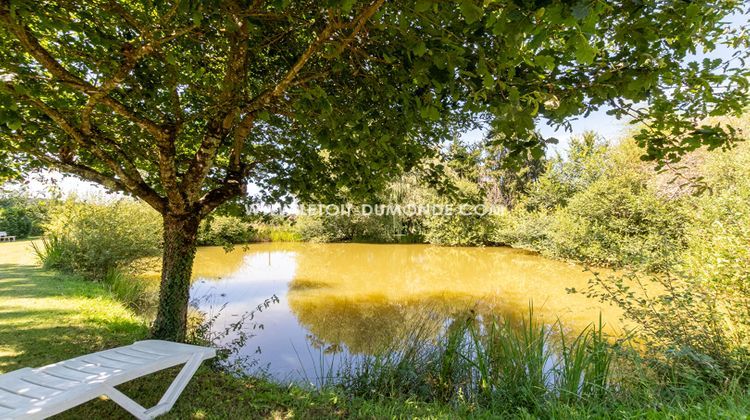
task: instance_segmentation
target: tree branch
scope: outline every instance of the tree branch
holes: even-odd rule
[[[32,147],[23,147],[24,140],[16,135],[16,141],[21,145],[18,147],[9,147],[15,151],[28,154],[53,167],[59,169],[64,172],[76,175],[86,180],[99,184],[112,191],[118,191],[132,194],[148,203],[153,208],[163,214],[165,207],[164,200],[155,193],[144,195],[136,194],[126,185],[119,179],[102,173],[93,168],[71,160],[67,160],[57,159],[51,156],[41,152]]]
[[[157,40],[153,40],[145,43],[136,48],[130,43],[124,43],[122,47],[124,58],[123,62],[119,68],[109,79],[105,81],[97,88],[96,92],[90,95],[88,100],[82,111],[82,130],[87,134],[90,129],[90,117],[96,104],[108,96],[110,92],[118,87],[135,67],[140,60],[154,52],[158,47],[191,31],[195,25],[181,29],[173,31],[170,35]],[[160,141],[166,140],[167,132],[160,126],[158,130],[146,129]],[[146,121],[141,121],[144,127],[148,126]]]
[[[247,185],[246,180],[252,170],[263,162],[257,161],[250,164],[242,164],[240,168],[237,172],[229,172],[221,185],[206,193],[200,200],[201,217],[205,217],[217,207],[228,200],[246,193]]]
[[[312,42],[280,81],[275,85],[273,89],[266,91],[250,102],[250,103],[243,111],[243,113],[250,114],[265,107],[274,99],[280,96],[292,85],[294,80],[310,59],[330,38],[333,33],[343,26],[339,23],[335,22],[331,22],[316,36],[316,40]],[[339,53],[354,40],[356,36],[364,27],[366,23],[377,11],[381,7],[385,0],[376,0],[362,11],[348,26],[353,25],[353,29],[346,38],[343,39],[338,49]]]
[[[259,110],[270,105],[273,100],[281,96],[291,86],[296,84],[295,79],[309,61],[342,25],[337,22],[333,21],[317,34],[315,39],[300,56],[274,88],[265,92],[252,101],[243,111],[244,115],[234,130],[232,151],[227,178],[223,185],[209,192],[200,199],[202,212],[205,216],[222,203],[245,192],[246,186],[245,179],[250,170],[258,161],[251,165],[244,165],[241,161],[241,154],[245,141],[254,125],[255,113]],[[358,33],[363,29],[365,24],[383,4],[385,0],[377,0],[362,11],[349,25],[353,25],[353,29],[340,45],[340,51],[352,42]]]
[[[72,73],[62,66],[39,42],[25,25],[15,20],[11,15],[9,1],[3,0],[0,4],[0,24],[10,31],[18,40],[27,52],[32,56],[56,78],[62,83],[75,89],[89,96],[97,95],[99,89],[88,82]],[[116,112],[158,138],[164,134],[164,130],[156,123],[147,118],[139,116],[123,104],[110,96],[105,95],[99,100]]]
[[[244,86],[247,70],[249,30],[249,24],[246,18],[241,16],[242,7],[233,1],[230,6],[231,16],[235,19],[239,29],[230,33],[230,49],[220,95],[218,99],[219,111],[215,117],[207,124],[206,131],[200,146],[191,161],[180,185],[189,201],[197,201],[203,181],[209,172],[218,150],[239,113],[239,109],[235,104],[244,91]]]
[[[91,152],[94,156],[107,166],[120,178],[120,182],[127,187],[127,191],[150,202],[154,202],[162,199],[143,179],[133,163],[116,143],[93,131],[90,136],[84,133],[67,120],[63,114],[40,100],[26,95],[16,94],[14,89],[6,82],[2,82],[0,88],[4,91],[13,95],[20,100],[30,105],[48,116],[57,126],[80,146]],[[113,148],[124,166],[102,149],[97,141],[104,143]]]

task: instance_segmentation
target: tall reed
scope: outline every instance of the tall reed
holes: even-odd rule
[[[515,320],[492,315],[484,316],[471,313],[450,320],[436,338],[427,331],[417,328],[408,336],[377,355],[352,358],[338,373],[338,386],[348,393],[359,396],[412,399],[450,403],[467,403],[478,406],[537,411],[545,404],[556,401],[569,404],[602,402],[612,384],[610,370],[613,352],[602,330],[602,324],[592,325],[572,337],[559,321],[550,325],[537,320],[531,307],[527,315]]]

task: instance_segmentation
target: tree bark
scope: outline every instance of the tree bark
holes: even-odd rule
[[[200,215],[188,214],[175,215],[168,213],[163,216],[164,233],[163,234],[164,244],[159,305],[157,315],[152,332],[154,338],[180,342],[185,340],[186,333],[187,313],[191,275],[193,263],[196,251],[197,233],[200,221]]]

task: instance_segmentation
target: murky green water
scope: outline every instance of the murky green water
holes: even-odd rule
[[[550,260],[528,252],[506,248],[453,248],[417,245],[270,243],[239,247],[228,253],[218,247],[201,248],[196,258],[192,296],[203,311],[218,315],[215,330],[225,328],[275,294],[279,301],[256,313],[252,321],[244,323],[247,329],[257,322],[264,326],[251,331],[255,335],[244,348],[245,354],[251,355],[275,377],[281,379],[310,378],[319,369],[322,357],[330,364],[348,354],[369,354],[425,322],[441,323],[468,309],[508,317],[518,317],[527,312],[532,301],[535,314],[550,323],[559,318],[567,328],[578,330],[599,319],[599,313],[610,327],[616,329],[617,312],[579,294],[567,293],[570,288],[585,290],[592,275],[581,266]]]

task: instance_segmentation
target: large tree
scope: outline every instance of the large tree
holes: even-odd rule
[[[164,249],[160,301],[153,332],[157,338],[184,339],[189,283],[199,222],[220,204],[242,196],[248,183],[260,185],[265,192],[318,198],[340,193],[365,194],[378,190],[388,178],[408,169],[469,121],[486,120],[500,133],[510,154],[540,156],[546,143],[533,130],[539,116],[560,124],[605,105],[619,115],[629,114],[645,127],[640,138],[651,158],[675,159],[684,149],[732,144],[733,134],[728,128],[699,126],[708,114],[738,113],[747,102],[747,72],[741,59],[686,64],[695,49],[730,41],[747,50],[746,36],[730,32],[722,19],[742,6],[740,1],[581,0],[576,2],[544,0],[461,1],[247,0],[120,0],[1,0],[0,5],[0,156],[7,164],[2,170],[28,171],[38,167],[53,168],[143,199],[164,217]]]

